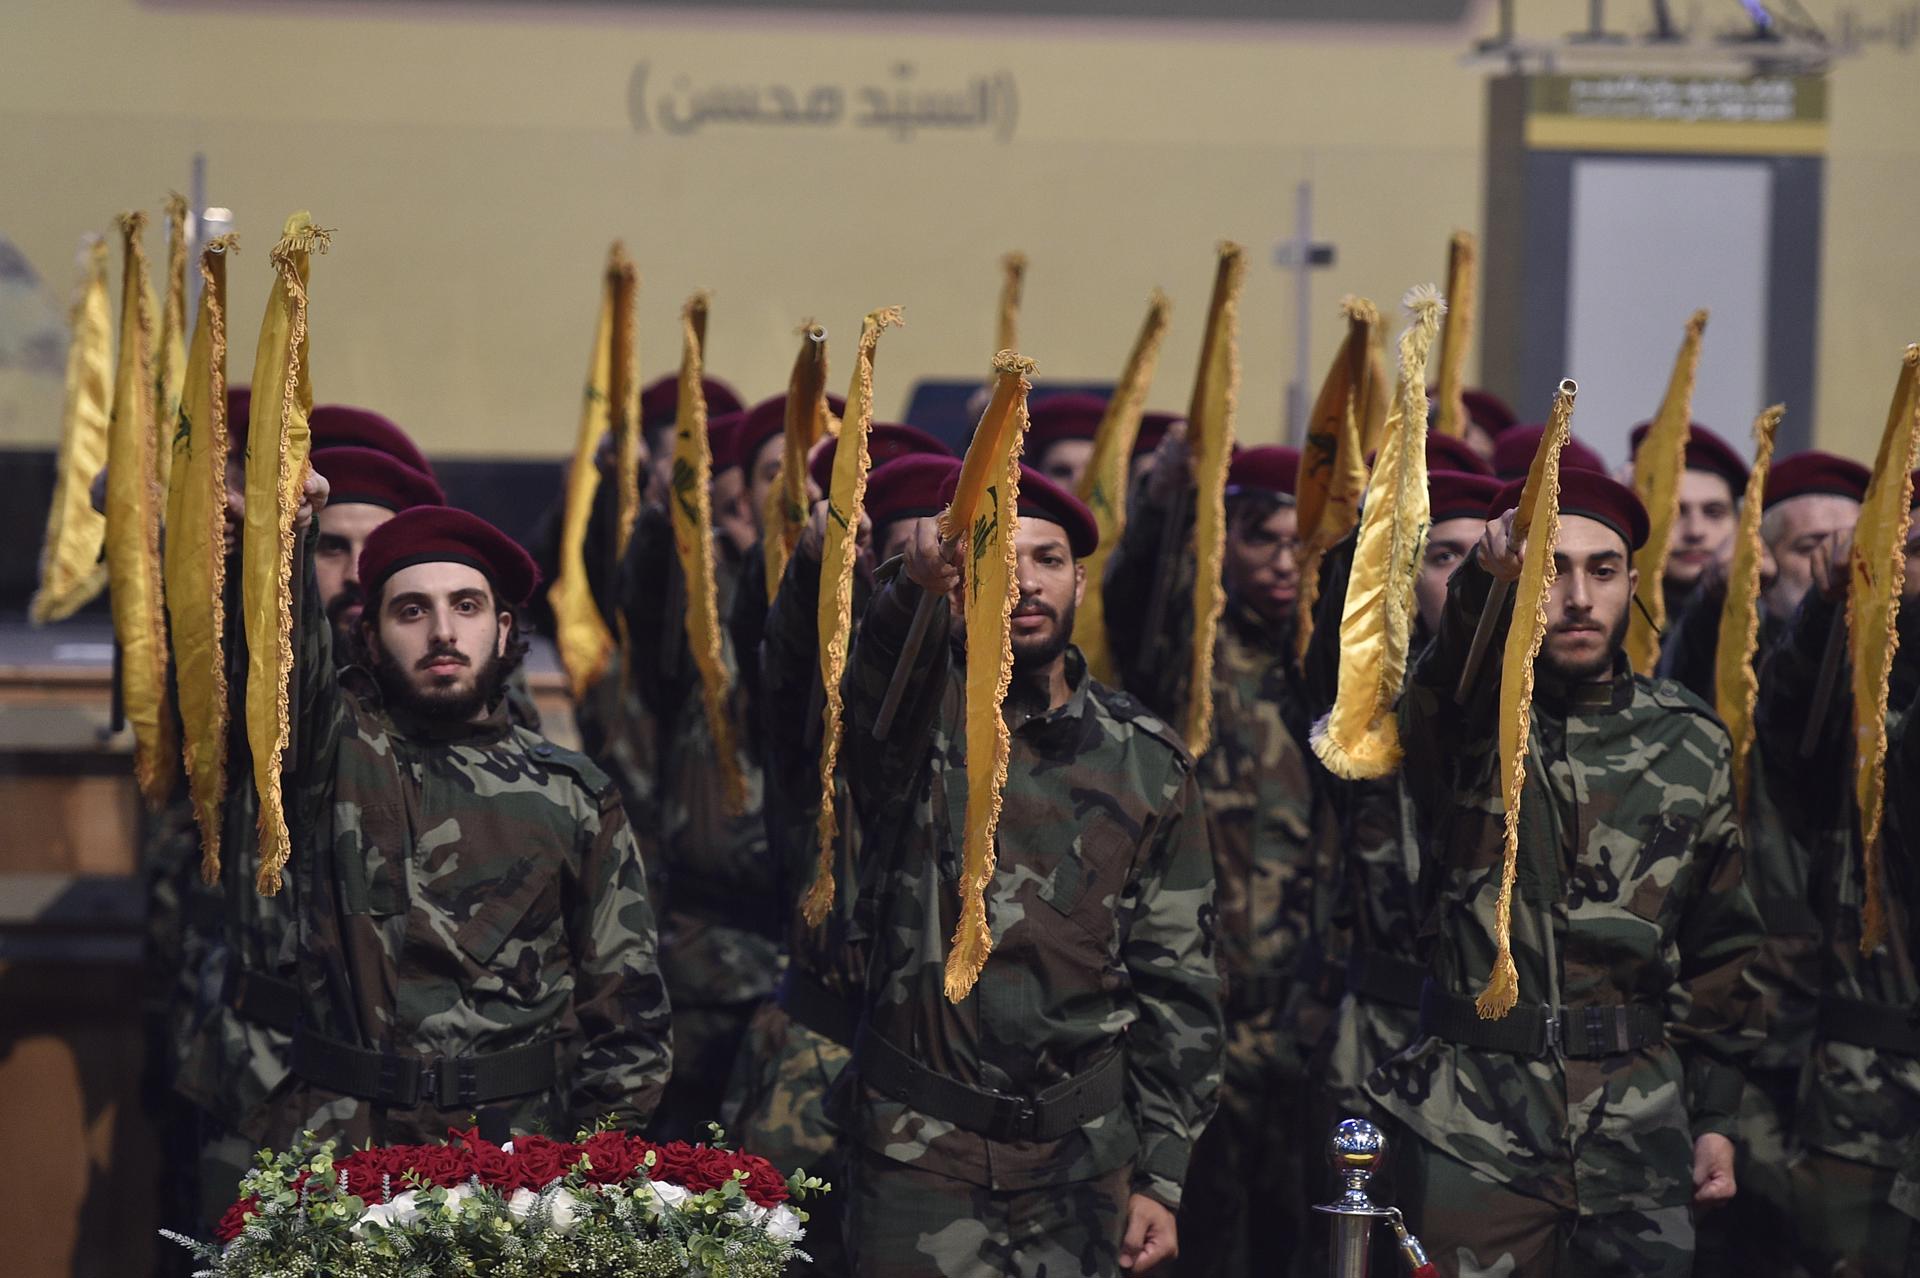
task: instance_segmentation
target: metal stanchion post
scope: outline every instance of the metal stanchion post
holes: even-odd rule
[[[1332,1278],[1368,1278],[1374,1222],[1392,1216],[1391,1210],[1378,1207],[1368,1197],[1366,1187],[1386,1151],[1386,1139],[1376,1126],[1364,1120],[1349,1118],[1336,1125],[1329,1146],[1330,1162],[1343,1190],[1333,1203],[1314,1206],[1314,1210],[1332,1216]]]

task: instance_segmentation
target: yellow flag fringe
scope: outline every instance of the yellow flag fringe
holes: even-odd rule
[[[107,279],[108,246],[103,236],[88,236],[84,274],[70,317],[71,337],[66,368],[64,405],[54,487],[41,554],[39,581],[28,612],[33,625],[45,625],[65,619],[94,598],[107,583],[107,568],[101,560],[107,519],[90,504],[91,483],[106,463],[115,370],[113,350],[113,315]]]
[[[1889,679],[1900,638],[1896,622],[1904,579],[1905,545],[1911,518],[1912,474],[1920,441],[1920,344],[1907,346],[1889,414],[1854,536],[1847,601],[1847,616],[1856,748],[1855,787],[1864,855],[1864,902],[1860,951],[1869,954],[1884,940],[1886,914],[1882,842]]]
[[[618,482],[616,554],[624,554],[640,510],[641,492],[639,477],[641,434],[635,312],[639,282],[637,269],[619,240],[610,249],[606,280],[611,297],[607,392],[608,428],[613,434]]]
[[[147,218],[137,211],[118,218],[124,244],[121,331],[109,431],[106,545],[113,627],[121,651],[120,674],[122,702],[135,739],[134,769],[139,789],[149,806],[157,809],[167,799],[178,771],[177,728],[167,694],[168,668],[159,538],[163,495],[159,487],[152,356],[153,320],[142,239]]]
[[[173,448],[172,444],[181,401],[187,358],[186,278],[188,251],[187,221],[189,209],[186,200],[177,193],[170,193],[164,204],[168,227],[168,255],[160,329],[154,367],[156,406],[156,448],[160,492],[169,493]]]
[[[1518,1000],[1519,979],[1511,948],[1512,897],[1517,875],[1518,824],[1528,753],[1535,662],[1546,629],[1548,600],[1555,577],[1554,552],[1559,530],[1559,456],[1569,437],[1576,384],[1563,379],[1555,399],[1549,425],[1538,446],[1515,514],[1513,540],[1525,542],[1521,575],[1513,593],[1513,612],[1503,651],[1497,722],[1500,778],[1504,811],[1501,883],[1496,904],[1496,957],[1488,984],[1475,1002],[1482,1019],[1502,1019]]]
[[[1194,758],[1204,754],[1211,741],[1213,710],[1212,674],[1215,642],[1225,600],[1221,573],[1225,542],[1225,484],[1233,450],[1240,370],[1237,345],[1239,297],[1247,275],[1244,251],[1239,244],[1224,241],[1220,248],[1202,349],[1189,412],[1189,432],[1196,489],[1196,516],[1193,536],[1196,561],[1192,612],[1194,627],[1185,741]]]
[[[1458,438],[1464,436],[1468,420],[1463,397],[1463,372],[1472,341],[1475,312],[1475,293],[1476,239],[1470,231],[1456,230],[1450,240],[1446,287],[1447,317],[1440,338],[1440,352],[1437,382],[1438,433]]]
[[[942,540],[964,539],[963,582],[967,634],[965,750],[967,779],[966,832],[959,888],[960,912],[944,976],[945,997],[956,1004],[970,993],[992,949],[992,940],[985,907],[985,891],[994,874],[996,841],[1011,741],[1001,707],[1010,684],[1012,664],[1010,618],[1018,593],[1015,543],[1021,454],[1028,425],[1027,399],[1034,362],[1008,350],[996,355],[994,392],[969,445],[952,501],[939,520]]]
[[[242,562],[246,636],[248,645],[247,736],[253,756],[255,788],[259,799],[257,891],[266,896],[278,893],[291,848],[283,805],[282,764],[291,728],[289,687],[294,661],[292,583],[296,519],[308,468],[312,398],[308,357],[308,271],[310,254],[327,250],[332,232],[314,226],[307,212],[291,215],[269,258],[276,274],[256,349],[247,455],[246,517]]]
[[[1109,644],[1105,620],[1103,583],[1106,564],[1125,531],[1131,462],[1148,391],[1152,383],[1170,316],[1170,301],[1157,287],[1150,296],[1148,312],[1096,432],[1094,453],[1080,484],[1079,497],[1088,505],[1099,529],[1099,545],[1085,563],[1085,577],[1090,586],[1079,608],[1072,637],[1094,678],[1109,684],[1117,683],[1117,669]]]
[[[202,842],[201,875],[208,885],[219,881],[222,849],[222,811],[227,785],[229,711],[225,643],[225,472],[229,446],[226,400],[226,255],[236,250],[237,238],[228,234],[206,244],[197,266],[202,287],[197,318],[183,377],[178,429],[174,432],[164,569],[189,795]]]
[[[709,297],[704,291],[694,294],[682,309],[683,355],[679,378],[675,452],[669,504],[678,556],[687,590],[685,633],[700,676],[706,720],[721,774],[725,810],[737,815],[745,809],[746,786],[738,755],[730,707],[731,678],[725,662],[719,618],[711,501],[711,456],[703,378],[703,348]]]
[[[1685,469],[1685,451],[1690,434],[1692,398],[1703,334],[1709,312],[1700,308],[1690,318],[1660,407],[1634,458],[1632,485],[1649,514],[1650,532],[1645,544],[1632,556],[1638,575],[1635,607],[1630,608],[1625,648],[1631,665],[1641,675],[1652,676],[1660,656],[1660,631],[1666,623],[1663,581],[1672,529],[1678,515],[1680,473]]]
[[[1762,412],[1754,423],[1755,459],[1745,487],[1716,645],[1715,662],[1715,708],[1729,732],[1732,745],[1732,771],[1740,817],[1746,818],[1751,784],[1749,764],[1754,738],[1754,717],[1759,687],[1754,663],[1759,633],[1759,602],[1763,549],[1760,532],[1765,487],[1771,464],[1777,428],[1785,413],[1785,405],[1775,405]]]
[[[1424,370],[1446,306],[1432,286],[1421,286],[1403,299],[1412,319],[1401,338],[1396,401],[1388,420],[1386,440],[1367,485],[1365,507],[1342,613],[1338,688],[1334,705],[1310,732],[1310,747],[1334,775],[1355,780],[1386,776],[1399,766],[1402,754],[1395,710],[1405,678],[1415,610],[1413,589],[1430,521],[1426,460],[1427,414]]]
[[[1376,405],[1384,412],[1386,396],[1373,394],[1373,331],[1381,324],[1377,308],[1369,300],[1348,295],[1340,305],[1349,330],[1316,399],[1302,453],[1297,491],[1297,525],[1302,546],[1299,571],[1300,593],[1295,612],[1296,660],[1304,660],[1312,639],[1321,563],[1327,550],[1353,530],[1368,479],[1368,465],[1361,449],[1362,417]]]
[[[996,352],[1004,352],[1018,349],[1018,324],[1023,292],[1024,276],[1028,263],[1027,257],[1023,252],[1013,251],[1002,256],[1001,263],[1003,278],[996,311]]]
[[[843,727],[843,678],[851,640],[853,579],[870,461],[869,442],[872,414],[874,356],[880,335],[887,327],[904,324],[901,307],[889,307],[866,314],[857,346],[855,367],[834,461],[826,539],[822,552],[817,626],[820,675],[824,694],[819,772],[821,795],[817,819],[818,859],[815,876],[802,905],[808,926],[818,927],[825,919],[834,898],[833,860],[840,832],[835,801],[835,778]],[[816,391],[816,400],[824,405],[824,392]],[[824,374],[824,355],[819,366]]]
[[[808,319],[798,329],[802,342],[790,375],[786,402],[780,469],[766,496],[762,517],[766,599],[772,604],[792,553],[806,525],[808,513],[808,459],[815,444],[825,436],[830,413],[825,390],[827,374],[827,330]]]
[[[617,302],[615,281],[625,257],[623,245],[615,241],[602,277],[601,293],[579,423],[569,468],[557,553],[557,571],[548,595],[555,619],[555,644],[576,703],[604,673],[615,642],[591,587],[585,556],[585,542],[601,480],[596,453],[611,427],[610,395],[612,378],[614,314]],[[616,471],[620,469],[619,440],[614,445]]]

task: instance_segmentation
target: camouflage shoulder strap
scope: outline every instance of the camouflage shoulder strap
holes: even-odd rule
[[[600,766],[583,754],[565,748],[526,728],[515,726],[512,734],[526,753],[547,769],[568,774],[596,799],[601,798],[613,790],[613,780]]]
[[[1636,676],[1636,682],[1643,688],[1654,703],[1664,708],[1694,715],[1704,719],[1721,737],[1726,735],[1724,724],[1711,706],[1679,681],[1666,678],[1649,679],[1643,676]]]
[[[1142,701],[1132,694],[1092,680],[1088,693],[1107,714],[1166,747],[1176,768],[1184,773],[1192,771],[1193,761],[1180,734],[1157,715]]]

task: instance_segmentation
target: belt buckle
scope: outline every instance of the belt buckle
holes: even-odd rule
[[[1565,1038],[1561,1020],[1561,1012],[1550,1004],[1541,1004],[1544,1021],[1544,1042],[1540,1055],[1544,1056],[1564,1054]]]
[[[1607,1055],[1622,1053],[1627,1050],[1627,1036],[1624,1008],[1617,1011],[1609,1006],[1595,1005],[1585,1009],[1586,1026],[1590,1047],[1604,1044]]]
[[[442,1071],[442,1061],[438,1057],[423,1063],[420,1069],[418,1086],[416,1090],[415,1105],[421,1104],[430,1100],[437,1108],[442,1105],[440,1086]]]

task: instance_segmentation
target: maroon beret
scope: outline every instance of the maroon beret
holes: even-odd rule
[[[737,447],[741,426],[745,419],[745,414],[741,412],[730,412],[716,415],[710,415],[708,419],[708,434],[711,473],[717,475],[742,463]]]
[[[416,470],[388,453],[360,446],[343,446],[316,450],[309,456],[312,469],[326,478],[330,488],[329,505],[356,503],[376,505],[397,512],[417,506],[439,506],[445,503],[445,495],[434,477]]]
[[[1137,457],[1157,449],[1174,423],[1186,421],[1185,415],[1161,411],[1143,413],[1131,456]]]
[[[1491,476],[1493,472],[1490,464],[1482,455],[1460,438],[1429,430],[1426,445],[1426,460],[1429,471],[1440,470],[1476,475]]]
[[[229,382],[226,393],[227,421],[230,445],[233,455],[238,456],[243,452],[249,428],[251,396],[250,387],[244,385],[236,386]]]
[[[747,410],[736,435],[734,448],[741,465],[749,467],[769,439],[784,434],[787,399],[785,392],[760,402]],[[844,416],[845,399],[829,393],[826,397],[828,409],[835,417]]]
[[[1055,443],[1067,440],[1094,440],[1107,408],[1107,400],[1097,395],[1066,393],[1050,396],[1035,403],[1029,412],[1029,425],[1025,440],[1025,451],[1036,458]]]
[[[359,576],[368,600],[377,600],[387,579],[402,568],[429,562],[455,562],[474,567],[485,574],[502,602],[522,607],[531,596],[540,576],[533,559],[515,542],[486,521],[466,511],[444,506],[417,506],[401,512],[369,533],[360,554]]]
[[[678,412],[679,378],[677,373],[663,376],[643,387],[640,398],[642,430],[649,430],[670,426],[676,421]],[[713,377],[703,377],[702,384],[709,418],[743,411],[745,406],[739,396],[727,383]]]
[[[1697,422],[1691,422],[1685,449],[1685,468],[1718,475],[1728,483],[1736,498],[1745,490],[1749,472],[1747,463],[1723,438]],[[1634,427],[1629,436],[1630,457],[1636,457],[1641,445],[1652,426],[1652,422],[1642,422]]]
[[[1259,490],[1286,496],[1295,495],[1300,458],[1300,450],[1285,446],[1262,446],[1239,451],[1231,461],[1227,476],[1228,492]]]
[[[320,405],[313,409],[309,418],[312,449],[317,450],[346,446],[364,447],[387,453],[419,472],[430,476],[434,474],[431,464],[405,432],[385,416],[365,409],[341,405]]]
[[[1489,505],[1505,485],[1490,474],[1442,469],[1432,469],[1427,473],[1431,523],[1436,524],[1449,520],[1465,518],[1486,520]]]
[[[864,508],[877,536],[884,527],[899,520],[937,515],[945,506],[945,497],[950,494],[961,462],[951,456],[928,453],[917,453],[900,456],[873,469],[869,475]]]
[[[1868,468],[1852,460],[1819,450],[1806,450],[1773,462],[1767,477],[1763,501],[1763,509],[1795,497],[1820,494],[1840,496],[1863,502],[1871,476]]]
[[[1481,388],[1463,388],[1461,393],[1464,407],[1471,422],[1496,439],[1518,424],[1517,414],[1503,399]]]
[[[887,462],[902,457],[919,453],[952,458],[952,451],[938,439],[911,426],[889,423],[871,423],[868,441],[870,473]],[[830,489],[838,437],[828,439],[817,450],[809,462],[809,473],[823,494]]]
[[[1027,464],[1021,463],[1018,510],[1022,516],[1057,523],[1067,533],[1070,551],[1077,560],[1092,554],[1099,544],[1099,528],[1089,509],[1070,492]],[[941,485],[940,503],[943,508],[952,500],[962,468],[957,465]]]
[[[1496,440],[1492,464],[1493,473],[1504,481],[1525,477],[1547,428],[1545,423],[1515,427],[1501,434]],[[1560,455],[1561,473],[1576,469],[1605,472],[1607,468],[1598,454],[1570,435]]]
[[[1631,488],[1615,480],[1601,471],[1575,467],[1561,469],[1559,473],[1560,494],[1559,509],[1561,515],[1579,515],[1597,520],[1621,535],[1630,549],[1636,551],[1644,545],[1650,533],[1650,521],[1643,504]],[[1487,518],[1497,518],[1517,506],[1525,485],[1525,476],[1505,484],[1486,508]]]

